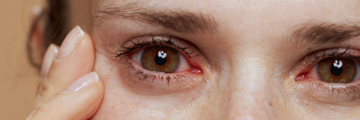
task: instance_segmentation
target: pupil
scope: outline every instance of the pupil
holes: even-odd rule
[[[339,60],[335,60],[335,61],[331,67],[331,73],[334,75],[340,75],[343,71],[342,62]]]
[[[162,52],[164,51],[159,51],[155,58],[155,63],[159,65],[164,65],[166,63],[167,59],[166,60],[167,56],[166,58],[166,53]]]

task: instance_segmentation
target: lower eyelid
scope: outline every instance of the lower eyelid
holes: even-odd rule
[[[202,84],[206,82],[201,74],[185,73],[174,73],[170,74],[158,73],[153,73],[144,69],[140,66],[135,63],[130,62],[132,61],[127,61],[125,65],[122,69],[121,77],[124,78],[122,82],[123,82],[129,86],[129,89],[137,93],[148,95],[146,94],[159,95],[168,94],[181,91],[191,90],[201,86]]]
[[[325,103],[333,104],[338,105],[360,105],[360,83],[352,83],[352,85],[336,84],[329,83],[325,83],[321,81],[315,80],[309,80],[305,81],[301,81],[297,86],[297,93],[302,93],[302,95],[308,96],[305,98],[312,98],[318,101]]]

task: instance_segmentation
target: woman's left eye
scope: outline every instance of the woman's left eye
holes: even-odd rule
[[[165,46],[157,45],[155,46],[150,46],[141,50],[138,51],[131,55],[131,58],[145,69],[151,71],[163,73],[168,73],[181,72],[185,70],[190,69],[190,66],[187,61],[184,57],[183,55],[173,48]]]
[[[203,75],[202,69],[208,70],[204,63],[206,63],[196,46],[180,38],[170,36],[160,35],[152,36],[154,35],[147,35],[133,38],[122,44],[115,58],[121,58],[116,60],[122,61],[125,65],[119,68],[119,76],[125,79],[120,79],[127,85],[131,87],[129,89],[134,91],[135,93],[147,95],[160,95],[169,94],[182,91],[189,90],[193,88],[200,87],[206,83],[205,79]]]
[[[297,76],[295,80],[297,84],[295,88],[299,94],[300,93],[306,97],[330,104],[343,105],[354,105],[360,103],[360,69],[359,65],[360,57],[360,51],[355,49],[343,48],[338,48],[334,49],[322,50],[321,51],[310,54],[301,60],[299,66],[297,70],[301,70]]]
[[[349,83],[353,81],[358,78],[359,78],[357,74],[355,73],[357,72],[359,68],[357,63],[352,60],[346,58],[338,57],[329,57],[331,58],[326,58],[322,60],[315,66],[313,71],[317,70],[316,71],[317,74],[320,79],[320,80],[331,83]]]

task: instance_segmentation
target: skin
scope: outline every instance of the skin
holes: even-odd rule
[[[95,52],[95,59],[93,71],[98,74],[105,87],[104,97],[101,104],[92,119],[207,119],[322,119],[356,119],[360,117],[360,102],[344,101],[352,104],[345,105],[339,101],[323,101],[311,95],[319,91],[308,92],[309,85],[295,81],[301,70],[307,68],[300,64],[305,57],[316,51],[333,48],[343,48],[360,49],[359,37],[355,37],[343,42],[322,44],[292,39],[292,34],[299,25],[327,23],[346,24],[358,23],[360,21],[359,2],[354,0],[342,1],[333,0],[329,1],[296,0],[286,1],[275,0],[257,1],[240,0],[236,1],[195,1],[187,0],[175,1],[171,0],[167,1],[158,0],[137,2],[144,7],[159,11],[174,10],[185,10],[211,16],[218,24],[218,30],[213,33],[200,32],[188,33],[182,33],[159,26],[149,24],[144,22],[114,17],[109,18],[100,22],[94,27],[95,16],[99,15],[99,11],[107,5],[119,6],[132,1],[106,0],[79,0],[70,2],[69,26],[79,26],[90,35],[93,41]],[[178,92],[171,92],[164,94],[151,93],[152,89],[140,94],[138,88],[124,82],[135,78],[125,77],[124,64],[118,62],[122,60],[113,58],[120,46],[127,40],[138,36],[149,35],[149,33],[156,35],[169,35],[179,37],[192,43],[197,47],[204,59],[198,60],[205,65],[199,68],[203,70],[202,77],[206,78],[209,82],[199,82],[199,87]],[[311,61],[306,63],[310,65]]]

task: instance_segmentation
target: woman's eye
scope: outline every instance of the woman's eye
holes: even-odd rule
[[[178,51],[173,48],[170,47],[157,45],[158,46],[151,46],[138,51],[131,55],[131,58],[145,69],[151,71],[163,73],[169,73],[180,72],[190,68],[190,67],[187,61]]]
[[[201,87],[208,82],[203,75],[202,69],[208,70],[205,59],[200,54],[199,50],[191,42],[175,37],[160,35],[148,35],[134,38],[131,39],[121,45],[115,58],[120,58],[115,60],[123,61],[124,65],[118,68],[119,72],[119,76],[125,79],[121,79],[127,86],[128,84],[130,90],[138,94],[149,95],[162,95],[174,93],[182,91],[193,90],[193,88]]]
[[[359,65],[352,60],[345,58],[333,57],[329,57],[331,58],[326,58],[320,61],[317,66],[317,71],[319,78],[323,81],[333,83],[349,83],[353,81],[356,75],[357,70]]]
[[[320,50],[322,51],[315,52],[304,57],[299,63],[299,71],[295,80],[297,84],[295,88],[298,95],[321,102],[328,104],[339,105],[357,105],[360,103],[360,99],[358,99],[360,95],[360,69],[359,65],[360,55],[360,51],[355,49],[343,48],[333,48],[335,49]]]

